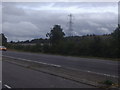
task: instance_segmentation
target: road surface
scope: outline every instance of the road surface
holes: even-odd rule
[[[63,67],[67,67],[76,69],[81,70],[93,72],[97,74],[107,74],[113,76],[118,76],[118,63],[117,61],[103,60],[95,59],[81,58],[77,57],[63,56],[55,55],[39,54],[33,53],[19,52],[11,51],[7,51],[2,53],[4,55],[2,56],[7,56],[17,58],[31,60],[45,63],[59,65]]]
[[[59,77],[44,73],[32,70],[32,69],[27,68],[23,67],[13,64],[3,61],[3,83],[2,81],[3,88],[10,88],[8,89],[15,88],[94,88],[94,87],[87,85],[79,83],[72,81]]]
[[[0,90],[2,89],[2,51],[0,51]]]
[[[2,58],[0,56],[0,90],[1,90],[2,86]]]

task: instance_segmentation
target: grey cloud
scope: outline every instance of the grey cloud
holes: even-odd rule
[[[95,3],[91,3],[85,4],[87,3],[81,3],[79,6],[79,3],[45,3],[47,4],[41,3],[37,3],[39,4],[33,3],[15,3],[13,4],[5,3],[5,6],[3,10],[6,10],[4,11],[3,12],[3,31],[7,36],[9,39],[10,40],[25,40],[35,38],[45,38],[45,34],[51,30],[49,29],[53,27],[52,26],[56,24],[60,24],[67,35],[69,31],[68,30],[68,14],[70,14],[70,12],[61,11],[57,11],[51,10],[52,11],[46,10],[35,10],[27,8],[27,9],[22,8],[22,6],[30,7],[42,6],[51,4],[55,7],[56,6],[62,7],[73,6],[77,5],[80,7],[84,6],[95,7],[107,6],[116,5],[113,3],[101,3],[103,4]],[[118,18],[116,13],[108,12],[104,12],[106,13],[81,13],[73,14],[73,29],[74,29],[73,33],[76,35],[94,34],[98,34],[111,33],[116,27]],[[99,6],[94,6],[97,5]]]
[[[2,3],[0,1],[0,33],[2,33]]]
[[[25,37],[23,38],[30,37],[34,38],[34,37],[39,35],[39,36],[43,34],[41,33],[40,33],[39,29],[33,24],[29,22],[22,22],[18,23],[14,23],[16,24],[12,23],[3,23],[3,29],[5,34],[6,32],[9,38],[9,34],[10,36],[23,37],[21,38]]]
[[[81,7],[85,7],[83,8],[88,7],[107,7],[111,6],[116,7],[117,3],[115,2],[99,2],[101,3],[97,2],[65,2],[67,3],[63,2],[59,2],[61,3],[54,3],[53,6],[64,7],[74,6]]]
[[[19,16],[20,15],[24,15],[25,13],[23,9],[16,7],[13,3],[12,5],[10,4],[3,3],[3,13],[6,14],[11,15],[15,15]]]
[[[3,3],[2,8],[3,6],[2,10],[2,14],[3,24],[5,22],[16,23],[22,21],[24,21],[25,17],[26,16],[27,16],[25,12],[22,8],[19,8],[15,6],[15,2],[14,4],[10,3]]]
[[[77,16],[75,18],[74,27],[74,31],[75,29],[77,33],[78,31],[79,35],[89,34],[87,33],[92,34],[94,34],[92,33],[97,34],[107,34],[112,32],[116,27],[117,23],[117,18],[118,20],[117,15],[113,14],[106,13],[102,14],[96,13],[92,13],[90,14],[89,15],[89,16],[85,14],[80,14]],[[106,31],[106,30],[107,29],[108,30],[110,31]],[[104,29],[102,28],[106,28],[106,29]],[[98,29],[100,29],[101,27],[101,30]]]
[[[86,8],[84,7],[107,7],[111,6],[116,7],[117,3],[115,2],[39,2],[41,3],[35,2],[28,2],[26,3],[16,3],[16,5],[20,6],[33,7],[37,7],[51,5],[54,7],[70,7],[73,6],[82,7]]]
[[[101,7],[105,6],[103,7],[109,6],[116,6],[117,3],[115,2],[39,2],[41,3],[37,2],[23,2],[25,3],[21,2],[17,3],[18,2],[10,2],[12,3],[6,3],[10,5],[12,4],[13,6],[13,3],[15,4],[14,5],[20,6],[24,6],[33,7],[40,6],[44,6],[52,4],[54,6],[63,6],[61,7],[66,6],[64,7],[71,6],[77,6],[75,5],[80,6],[91,6],[89,7],[93,6],[96,7],[94,6],[99,7],[103,6]]]

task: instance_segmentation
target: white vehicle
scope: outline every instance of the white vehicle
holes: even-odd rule
[[[0,46],[0,50],[5,51],[8,49],[4,46]]]

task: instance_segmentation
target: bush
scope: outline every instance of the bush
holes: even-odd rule
[[[104,84],[108,85],[112,85],[114,83],[110,80],[106,80],[105,82],[104,80]]]

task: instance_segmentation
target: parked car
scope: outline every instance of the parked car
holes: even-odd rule
[[[0,50],[5,51],[8,49],[4,46],[0,46]]]

